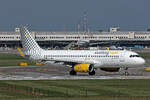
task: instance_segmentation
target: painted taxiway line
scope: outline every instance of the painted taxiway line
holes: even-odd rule
[[[114,77],[110,76],[68,76],[70,75],[62,76],[46,76],[32,77],[26,77],[18,75],[12,75],[14,76],[6,75],[7,76],[0,75],[0,80],[71,80],[86,79],[92,79],[90,80],[95,79],[150,79],[150,76],[112,76]]]

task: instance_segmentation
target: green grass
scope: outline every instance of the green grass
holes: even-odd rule
[[[25,59],[15,54],[2,53],[0,53],[0,60],[18,60],[23,59],[21,60]]]
[[[53,80],[47,81],[49,80],[33,81],[0,81],[0,98],[9,98],[13,99],[18,98],[23,99],[30,98],[28,99],[39,98],[49,98],[59,100],[61,99],[58,98],[62,98],[61,100],[65,100],[67,98],[77,100],[75,99],[81,100],[87,98],[89,98],[89,100],[93,100],[93,98],[99,100],[99,99],[104,100],[126,100],[128,97],[129,99],[128,100],[146,100],[150,99],[150,88],[149,83],[150,85],[150,80],[142,79],[144,80]]]
[[[150,53],[138,53],[140,56],[146,59],[150,58]]]
[[[0,67],[11,66],[18,66],[18,63],[21,62],[27,62],[29,66],[30,65],[34,65],[34,63],[22,57],[15,54],[14,54],[0,53]]]

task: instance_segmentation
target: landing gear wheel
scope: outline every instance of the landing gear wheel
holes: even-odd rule
[[[89,75],[95,75],[95,71],[94,70],[91,72],[89,72]]]
[[[130,74],[127,72],[128,68],[127,67],[123,70],[125,70],[125,76],[128,76]]]
[[[124,70],[128,70],[128,67],[125,67]]]
[[[70,71],[70,75],[76,75],[78,73],[76,71],[72,70]]]
[[[128,76],[130,74],[127,72],[125,72],[125,76]]]

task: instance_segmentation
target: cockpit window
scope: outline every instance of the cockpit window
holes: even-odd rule
[[[130,55],[130,57],[141,57],[138,55]]]

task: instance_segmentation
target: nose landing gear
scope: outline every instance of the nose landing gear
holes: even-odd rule
[[[128,70],[127,66],[125,69],[124,67],[125,72],[124,75],[127,76],[129,75],[129,72],[126,70]]]

